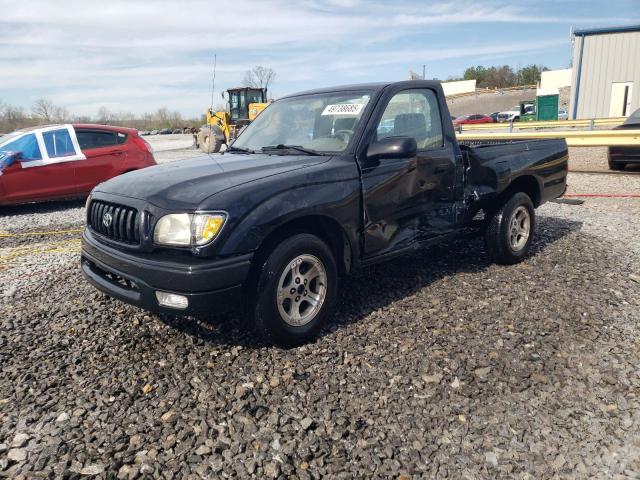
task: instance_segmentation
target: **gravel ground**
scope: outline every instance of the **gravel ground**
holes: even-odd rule
[[[603,147],[579,148],[573,147],[569,149],[569,164],[570,170],[577,171],[595,171],[610,172],[607,161],[607,147]],[[640,164],[625,166],[624,174],[627,175],[631,173],[636,174],[640,173]]]
[[[151,145],[155,152],[173,151],[188,148],[193,145],[193,134],[169,134],[167,135],[162,135],[144,136],[143,138]]]
[[[640,245],[635,228],[640,210],[639,199],[587,199],[583,205],[547,204],[538,210],[537,236],[532,255],[520,265],[505,267],[488,264],[481,240],[460,241],[360,272],[344,283],[336,317],[315,343],[289,351],[265,346],[241,330],[234,315],[213,320],[179,319],[149,314],[99,294],[82,280],[77,264],[77,233],[0,238],[0,476],[11,478],[96,476],[100,477],[313,478],[640,478]],[[0,213],[0,232],[21,233],[82,226],[83,208],[78,202],[12,208]],[[571,174],[569,191],[585,193],[640,193],[639,176]]]

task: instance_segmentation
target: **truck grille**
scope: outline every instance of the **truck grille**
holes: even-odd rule
[[[92,230],[110,239],[124,243],[135,244],[139,244],[140,240],[140,234],[139,229],[140,225],[138,211],[134,208],[97,200],[95,200],[90,203],[87,219]]]

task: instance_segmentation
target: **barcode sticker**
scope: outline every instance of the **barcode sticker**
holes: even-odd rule
[[[323,116],[332,115],[359,115],[365,104],[345,103],[343,104],[337,104],[327,105],[323,111],[321,115]]]

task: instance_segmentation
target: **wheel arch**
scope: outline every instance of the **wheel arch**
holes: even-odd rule
[[[316,214],[309,214],[290,219],[274,228],[261,241],[254,255],[254,268],[258,268],[275,246],[286,238],[294,234],[303,233],[313,234],[326,243],[334,255],[340,276],[344,276],[351,271],[353,259],[355,255],[354,247],[346,232],[337,220],[329,216]]]
[[[533,205],[537,208],[541,203],[541,185],[534,175],[523,175],[513,180],[506,191],[507,197],[509,197],[517,192],[522,192],[526,194],[531,198]]]

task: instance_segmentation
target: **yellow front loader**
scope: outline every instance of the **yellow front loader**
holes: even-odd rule
[[[240,87],[227,90],[228,111],[213,112],[211,108],[206,111],[206,123],[194,137],[196,147],[207,153],[213,153],[218,152],[223,144],[228,145],[235,139],[242,129],[252,121],[267,105],[267,92],[265,88]]]

